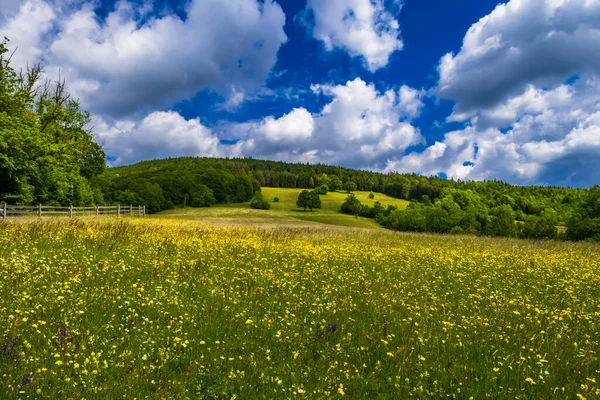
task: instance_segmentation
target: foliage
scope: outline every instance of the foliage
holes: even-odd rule
[[[331,191],[342,189],[344,181],[352,190],[356,184],[356,190],[383,194],[412,202],[414,210],[388,210],[384,213],[374,212],[370,206],[353,211],[354,215],[371,216],[388,229],[446,233],[462,231],[467,234],[496,235],[542,239],[562,237],[551,225],[555,221],[554,227],[568,226],[567,238],[574,240],[587,240],[599,235],[594,219],[600,218],[597,190],[531,186],[527,187],[513,186],[498,181],[466,182],[407,174],[383,174],[323,165],[300,164],[247,159],[179,158],[175,159],[147,161],[131,166],[110,169],[94,181],[108,203],[114,203],[118,197],[117,192],[128,190],[128,182],[135,179],[147,180],[160,186],[164,192],[165,204],[159,207],[163,209],[184,203],[190,182],[204,184],[213,191],[217,203],[251,200],[253,192],[262,187],[311,189],[325,185]],[[508,207],[512,210],[514,226],[507,223]],[[552,219],[542,215],[553,211]]]
[[[327,185],[324,184],[316,188],[315,189],[314,191],[319,195],[326,195],[329,191],[329,189]]]
[[[510,237],[515,236],[516,232],[515,216],[512,207],[507,204],[493,208],[490,212],[490,221],[487,227],[487,233],[494,236],[499,236]]]
[[[271,207],[268,201],[265,200],[261,198],[254,197],[251,201],[250,203],[250,207],[254,209],[256,209],[269,210]]]
[[[344,213],[354,215],[358,215],[360,212],[362,204],[354,194],[349,194],[343,204],[341,206],[340,211]]]
[[[158,399],[262,399],[266,398],[437,399],[555,399],[598,398],[599,353],[600,265],[598,244],[535,243],[505,239],[395,235],[382,231],[331,229],[208,225],[194,221],[150,218],[133,220],[62,220],[0,224],[0,363],[0,399],[115,399],[119,398]]]
[[[307,207],[311,212],[314,209],[318,209],[322,207],[321,201],[316,191],[303,190],[299,195],[296,204],[298,208],[302,208],[306,211]]]
[[[347,181],[343,186],[344,191],[346,191],[349,193],[350,193],[357,190],[357,186],[355,182],[351,181]]]
[[[205,185],[199,184],[189,191],[190,199],[191,199],[190,204],[193,207],[208,207],[216,203],[216,200],[212,191],[212,190]]]
[[[581,240],[600,241],[600,186],[594,186],[589,192],[585,200],[577,211],[573,213],[567,225],[567,237],[572,240]]]
[[[338,176],[334,175],[330,177],[329,181],[329,185],[328,185],[331,191],[337,191],[342,189],[343,187],[342,181],[341,180]]]
[[[536,239],[556,239],[558,236],[558,229],[555,227],[558,223],[558,219],[556,211],[552,209],[545,209],[539,218],[528,219],[523,226],[521,236],[525,238]]]
[[[86,127],[90,120],[90,114],[81,110],[78,102],[70,97],[64,81],[50,82],[44,80],[43,67],[35,65],[20,73],[11,68],[6,39],[0,45],[0,200],[15,204],[84,205],[98,204],[103,201],[99,191],[94,191],[89,181],[103,172],[105,168],[105,154]]]
[[[370,192],[369,195],[369,199],[373,199],[375,198],[375,194],[372,192]]]
[[[205,159],[182,158],[157,161],[150,161],[142,162],[132,166],[108,169],[101,177],[97,178],[94,182],[102,191],[104,197],[108,203],[116,203],[120,201],[124,192],[135,192],[135,187],[141,183],[158,186],[164,200],[150,208],[152,213],[172,208],[175,206],[187,204],[196,207],[205,207],[218,203],[241,203],[249,201],[254,197],[254,192],[261,190],[258,182],[250,177],[241,164],[229,165],[226,160],[221,161]],[[139,197],[142,205],[150,203],[144,194],[140,192]]]
[[[276,203],[278,203],[280,201],[279,197],[274,197],[274,200],[272,200]]]

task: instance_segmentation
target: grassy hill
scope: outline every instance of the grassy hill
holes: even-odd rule
[[[344,192],[331,192],[326,195],[321,196],[322,209],[311,212],[296,208],[296,201],[299,194],[303,189],[267,188],[263,188],[262,192],[265,199],[271,203],[271,210],[254,210],[249,207],[249,202],[236,204],[215,205],[209,208],[181,208],[158,213],[162,217],[171,217],[195,219],[200,219],[231,224],[266,224],[289,225],[324,224],[351,227],[377,229],[383,229],[375,220],[343,214],[339,212],[341,205],[348,195]],[[356,191],[355,194],[363,204],[373,205],[376,200],[385,205],[393,204],[402,209],[407,207],[408,201],[393,198],[376,192],[374,200],[368,198],[369,192]],[[273,200],[276,196],[280,199],[276,204]]]

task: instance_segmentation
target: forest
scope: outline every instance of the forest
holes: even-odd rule
[[[90,116],[68,92],[64,80],[52,82],[45,79],[42,65],[34,65],[18,73],[11,66],[5,41],[0,44],[0,201],[20,205],[36,204],[61,205],[144,204],[151,213],[183,206],[206,207],[219,203],[243,203],[251,200],[262,187],[301,188],[329,191],[348,190],[371,191],[410,201],[411,205],[405,210],[396,210],[374,205],[351,204],[341,211],[375,219],[386,228],[405,231],[484,235],[541,239],[600,240],[600,187],[580,189],[540,186],[515,186],[499,181],[459,181],[413,174],[381,173],[317,164],[292,163],[249,159],[179,158],[145,161],[129,166],[107,169],[104,152],[88,128]]]

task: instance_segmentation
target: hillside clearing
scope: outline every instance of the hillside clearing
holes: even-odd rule
[[[311,212],[297,208],[296,200],[302,189],[270,188],[262,188],[263,198],[271,203],[271,210],[255,210],[250,208],[248,203],[217,205],[207,208],[180,208],[159,213],[160,217],[195,219],[228,224],[259,224],[296,226],[300,225],[311,226],[317,224],[321,224],[370,229],[383,229],[377,222],[371,219],[347,215],[339,212],[341,205],[349,194],[345,192],[330,192],[326,195],[320,196],[322,203],[322,208]],[[370,192],[353,192],[363,204],[373,205],[377,201],[384,205],[394,205],[401,209],[406,208],[409,202],[404,200],[396,199],[376,192],[374,200],[368,198]],[[275,197],[279,197],[279,202],[274,202]]]

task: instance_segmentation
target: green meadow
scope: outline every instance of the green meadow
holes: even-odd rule
[[[193,219],[155,216],[144,218],[16,219],[0,224],[0,399],[207,399],[594,399],[600,397],[600,322],[600,253],[598,245],[460,236],[399,234],[384,230],[354,229],[307,222],[290,217],[283,225],[275,225],[279,217],[254,227],[255,216],[230,224],[224,217],[203,219],[196,213]],[[287,225],[295,219],[300,225]]]
[[[182,208],[166,211],[158,214],[162,217],[167,217],[191,219],[199,219],[216,223],[239,224],[252,224],[303,225],[314,225],[323,224],[348,227],[376,229],[383,229],[378,223],[371,219],[344,214],[339,211],[342,204],[349,194],[345,192],[330,192],[326,195],[321,195],[322,208],[312,211],[307,211],[297,208],[296,203],[299,193],[304,189],[268,188],[262,188],[263,198],[271,203],[271,210],[256,210],[250,208],[249,202],[245,203],[217,205],[206,208]],[[394,205],[401,209],[406,208],[410,202],[394,198],[375,192],[375,199],[369,199],[369,192],[353,192],[362,203],[371,206],[377,201],[384,205]],[[274,202],[275,197],[279,197],[279,202]]]

